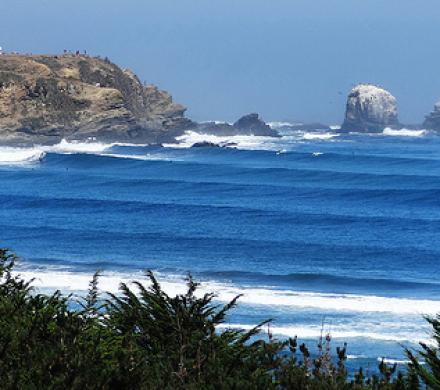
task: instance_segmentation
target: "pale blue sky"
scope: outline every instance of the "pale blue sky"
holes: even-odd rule
[[[0,0],[0,45],[9,50],[38,53],[58,53],[65,49],[86,49],[91,53],[110,57],[116,63],[134,70],[142,80],[156,84],[172,93],[176,100],[189,108],[188,115],[198,120],[213,119],[231,120],[245,113],[257,110],[266,119],[316,121],[339,123],[343,118],[346,94],[352,85],[361,81],[374,82],[386,87],[398,98],[400,117],[403,122],[420,122],[440,97],[440,0],[143,0]]]

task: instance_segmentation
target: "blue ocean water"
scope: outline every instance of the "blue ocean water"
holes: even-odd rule
[[[404,361],[401,344],[411,346],[419,341],[429,339],[429,330],[422,316],[440,311],[440,136],[419,131],[387,132],[375,135],[292,132],[285,129],[281,139],[238,136],[229,139],[188,133],[178,144],[165,147],[63,142],[53,147],[12,148],[0,146],[0,247],[10,247],[22,257],[18,270],[27,277],[36,277],[36,284],[44,290],[84,291],[94,270],[103,269],[101,289],[115,291],[120,280],[145,279],[142,270],[153,268],[170,294],[183,290],[185,276],[189,271],[201,282],[203,291],[215,291],[222,303],[242,293],[241,302],[225,326],[248,328],[268,318],[275,319],[270,330],[278,337],[297,336],[314,347],[323,327],[332,334],[335,346],[347,340],[350,365],[375,364],[378,358]],[[230,148],[189,148],[192,142],[203,140],[236,142]]]

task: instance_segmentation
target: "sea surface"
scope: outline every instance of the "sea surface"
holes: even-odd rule
[[[101,285],[102,290],[116,292],[120,280],[145,279],[144,270],[153,269],[169,294],[183,291],[188,271],[201,283],[201,291],[216,291],[218,302],[226,302],[238,294],[244,294],[225,326],[247,329],[268,318],[272,318],[271,332],[278,338],[298,335],[313,350],[322,331],[331,333],[333,348],[347,341],[350,366],[376,367],[378,358],[404,363],[403,346],[412,346],[431,337],[423,315],[434,315],[440,308],[440,137],[425,131],[404,130],[400,132],[388,129],[377,135],[295,131],[282,124],[272,124],[284,134],[280,139],[253,136],[217,137],[188,132],[176,145],[159,146],[63,142],[51,147],[36,146],[29,148],[0,147],[0,247],[11,248],[22,257],[18,271],[26,277],[36,277],[35,285],[42,291],[84,292],[95,269],[104,270]],[[203,141],[230,143],[226,148],[191,148],[192,143]]]

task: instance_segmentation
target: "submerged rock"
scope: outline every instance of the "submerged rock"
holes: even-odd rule
[[[341,131],[372,132],[381,132],[387,127],[398,127],[399,123],[398,119],[396,98],[389,92],[377,86],[369,84],[360,84],[353,88],[348,95],[345,118],[344,122],[341,127]]]
[[[221,147],[220,144],[212,143],[214,142],[204,141],[200,141],[202,142],[197,142],[192,145],[191,147],[194,148],[199,148],[214,147],[216,148]]]
[[[195,148],[223,148],[237,146],[237,143],[233,142],[224,142],[216,143],[208,141],[200,141],[202,142],[197,142],[195,143],[190,147]]]
[[[46,55],[0,55],[0,142],[10,141],[39,143],[58,142],[63,138],[70,139],[84,139],[92,137],[102,140],[153,142],[167,141],[184,130],[196,125],[185,117],[186,107],[173,102],[171,95],[153,86],[144,86],[135,74],[128,70],[123,70],[106,59],[77,55],[50,56]]]
[[[423,128],[430,130],[440,131],[440,101],[435,104],[434,109],[426,118],[423,124]]]

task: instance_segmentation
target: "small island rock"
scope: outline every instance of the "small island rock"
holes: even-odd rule
[[[278,133],[262,120],[257,113],[252,113],[242,117],[236,121],[233,125],[234,128],[240,132],[240,134],[245,134],[261,136],[278,136]]]
[[[224,122],[206,122],[198,124],[197,131],[201,133],[210,134],[221,136],[250,135],[261,136],[280,137],[279,133],[273,129],[261,119],[258,114],[252,113],[242,117],[233,124],[231,124]]]
[[[430,130],[440,131],[440,101],[435,104],[434,109],[426,118],[423,124],[423,128]]]
[[[396,99],[391,93],[380,87],[370,84],[359,84],[351,90],[348,96],[346,108],[345,120],[341,127],[341,131],[366,132],[382,132],[386,127],[390,127],[394,128],[399,126],[397,111],[397,104]]]

